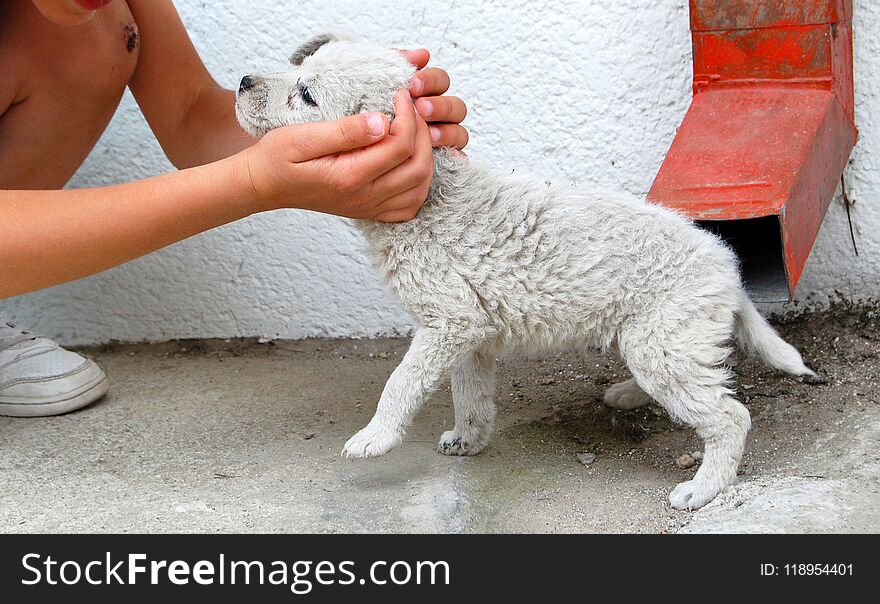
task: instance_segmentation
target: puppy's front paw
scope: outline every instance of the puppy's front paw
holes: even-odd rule
[[[713,500],[723,488],[713,485],[707,481],[699,480],[697,478],[678,484],[669,495],[669,500],[673,508],[680,510],[697,510]]]
[[[485,440],[476,438],[469,438],[454,430],[443,432],[438,447],[438,452],[445,455],[456,456],[472,456],[477,454],[484,449],[487,443]]]
[[[370,424],[350,438],[345,445],[342,454],[349,459],[377,457],[383,455],[402,442],[402,435],[398,432]]]

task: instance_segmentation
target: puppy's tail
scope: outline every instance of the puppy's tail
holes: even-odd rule
[[[748,352],[757,354],[767,365],[774,368],[796,376],[816,376],[816,374],[805,365],[799,352],[792,346],[783,340],[761,315],[743,290],[737,318],[736,327],[736,336],[738,341]]]

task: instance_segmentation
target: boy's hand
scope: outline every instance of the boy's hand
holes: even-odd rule
[[[398,222],[411,219],[418,213],[428,193],[433,173],[433,157],[427,123],[417,115],[407,91],[401,91],[395,101],[395,119],[391,127],[383,114],[361,114],[331,122],[319,122],[282,127],[270,132],[255,145],[236,156],[238,170],[251,207],[259,211],[288,207],[311,210],[353,218]]]
[[[450,78],[445,70],[438,68],[425,68],[430,58],[430,52],[424,49],[409,51],[401,51],[408,60],[419,70],[413,78],[410,87],[410,93],[415,100],[415,105],[418,112],[430,126],[432,143],[435,147],[450,146],[462,149],[467,145],[469,138],[467,130],[460,125],[467,115],[467,107],[462,99],[452,96],[444,96],[450,85]]]

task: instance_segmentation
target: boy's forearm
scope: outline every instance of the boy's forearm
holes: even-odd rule
[[[169,158],[177,168],[182,169],[202,165],[228,157],[254,144],[257,141],[241,129],[235,115],[235,93],[217,86],[205,88],[195,99],[179,125],[179,129],[171,141],[163,145]]]
[[[248,201],[247,176],[241,173],[238,164],[219,162],[214,164],[127,184],[97,189],[50,191],[0,191],[0,299],[59,284],[95,273],[138,257],[211,228],[245,217],[253,212],[252,204]]]
[[[128,0],[128,4],[138,24],[140,32],[140,52],[137,67],[129,83],[130,88],[167,156],[180,169],[206,164],[227,157],[253,144],[253,140],[238,125],[234,112],[235,98],[234,93],[219,86],[210,75],[198,55],[171,0]]]

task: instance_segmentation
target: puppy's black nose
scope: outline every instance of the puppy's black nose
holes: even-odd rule
[[[248,90],[252,88],[255,84],[255,82],[251,76],[247,75],[242,78],[239,88],[239,91],[243,92]]]

